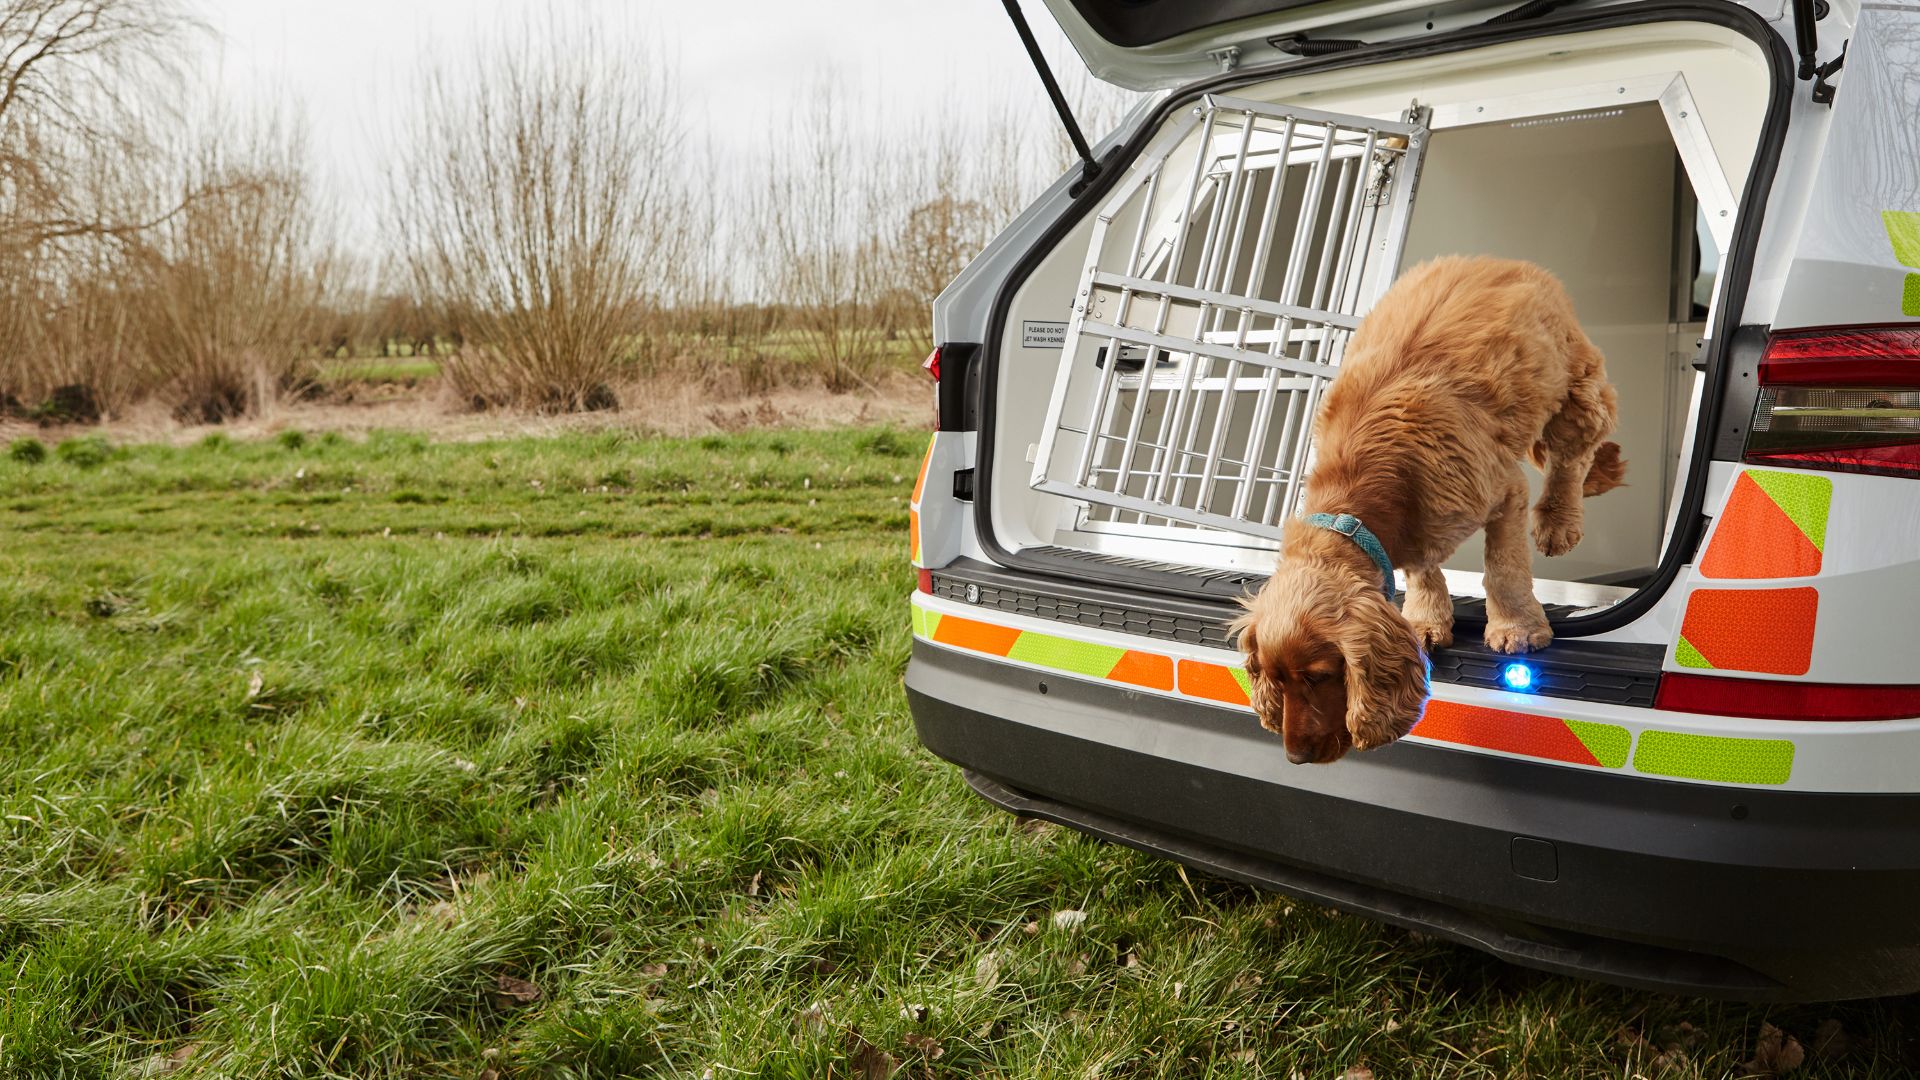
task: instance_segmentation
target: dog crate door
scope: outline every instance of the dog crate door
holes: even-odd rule
[[[1061,364],[1035,459],[1033,487],[1084,501],[1081,527],[1209,528],[1275,538],[1294,505],[1309,461],[1311,417],[1360,318],[1396,275],[1426,137],[1425,110],[1416,106],[1392,122],[1208,95],[1150,146],[1099,212],[1074,302]]]

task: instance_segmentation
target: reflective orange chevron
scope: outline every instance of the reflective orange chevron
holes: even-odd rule
[[[930,437],[927,449],[911,496],[910,503],[917,507],[922,500],[924,486],[931,461],[931,457],[937,438],[937,433]]]
[[[1696,589],[1689,595],[1675,654],[1679,666],[1787,675],[1804,675],[1809,670],[1819,597],[1814,587],[1748,589]]]
[[[1746,470],[1736,478],[1711,541],[1698,566],[1701,574],[1711,578],[1744,579],[1812,576],[1820,572],[1833,482],[1826,477],[1769,470]]]
[[[1554,717],[1497,709],[1432,699],[1411,734],[1423,738],[1581,765],[1617,768],[1625,763],[1630,737],[1625,729],[1612,725],[1569,721]]]
[[[1178,665],[1179,685],[1181,692],[1193,696],[1240,706],[1250,706],[1250,692],[1245,671],[1240,668],[1186,659],[1181,659]]]

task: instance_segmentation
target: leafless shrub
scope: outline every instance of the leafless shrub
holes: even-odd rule
[[[965,171],[954,181],[960,189],[985,205],[992,230],[997,230],[1018,215],[1062,171],[1052,156],[1033,153],[1028,145],[1036,139],[1066,139],[1053,122],[1052,118],[1003,100],[975,113],[973,122],[963,130]]]
[[[900,177],[892,196],[899,206],[874,224],[890,232],[876,238],[883,247],[886,276],[878,295],[878,317],[911,355],[922,355],[931,348],[930,304],[1006,221],[989,200],[1006,195],[993,189],[1009,181],[993,174],[994,167],[1009,168],[1017,178],[1019,161],[992,155],[1003,134],[977,120],[943,113],[932,123],[911,126],[921,133],[911,144],[897,149],[893,156]]]
[[[679,219],[672,265],[660,267],[655,286],[666,329],[683,343],[691,336],[702,338],[721,336],[730,347],[753,322],[735,303],[740,247],[738,228],[747,222],[736,220],[733,208],[742,193],[719,148],[709,139],[682,155],[679,194],[676,209]]]
[[[185,57],[200,25],[172,0],[0,0],[0,405],[18,409],[54,401],[58,411],[81,401],[81,417],[122,402],[134,392],[137,380],[126,364],[126,321],[111,280],[127,245],[153,224],[154,208],[131,180],[155,159],[152,132],[173,115],[167,105],[177,99]]]
[[[609,407],[619,375],[646,349],[655,275],[673,263],[677,236],[675,162],[682,134],[671,69],[657,56],[613,55],[602,37],[569,30],[555,23],[513,39],[501,39],[470,68],[432,72],[419,110],[403,133],[388,215],[414,294],[464,341],[444,366],[463,398],[480,406],[513,405],[554,412]]]
[[[898,176],[874,140],[863,140],[853,132],[840,87],[821,81],[794,114],[777,120],[769,138],[766,185],[755,207],[763,292],[784,306],[786,326],[821,372],[825,386],[836,394],[871,387],[887,342],[874,307],[890,284],[886,255],[887,230],[874,227],[891,219]]]
[[[93,420],[103,412],[116,412],[141,392],[133,363],[127,314],[113,281],[119,263],[112,253],[90,246],[78,252],[31,250],[17,254],[0,275],[0,413],[15,411],[53,420]]]
[[[129,315],[134,358],[144,384],[164,394],[182,419],[211,423],[254,412],[310,377],[310,350],[335,273],[334,252],[319,228],[321,216],[299,147],[303,141],[295,127],[267,122],[248,135],[225,130],[189,143],[169,169],[171,184],[156,185],[158,202],[176,207],[127,244],[119,291]]]

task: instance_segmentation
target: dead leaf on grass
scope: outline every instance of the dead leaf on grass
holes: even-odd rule
[[[643,964],[640,970],[643,975],[652,978],[664,977],[668,971],[668,966],[664,963],[655,963]]]
[[[1749,1072],[1769,1076],[1778,1076],[1797,1068],[1804,1062],[1805,1051],[1796,1038],[1768,1022],[1763,1022],[1756,1040],[1754,1054],[1742,1067]]]
[[[1654,1038],[1650,1042],[1671,1059],[1698,1049],[1706,1042],[1706,1033],[1689,1022],[1683,1021],[1676,1025],[1663,1025],[1656,1030]]]
[[[1079,927],[1086,921],[1087,915],[1085,911],[1074,909],[1065,909],[1053,913],[1052,922],[1056,929],[1071,930]]]
[[[855,1029],[850,1029],[847,1034],[847,1042],[849,1050],[849,1062],[859,1080],[889,1080],[898,1070],[898,1061],[890,1054],[872,1045]]]
[[[1817,1059],[1830,1060],[1845,1055],[1850,1046],[1850,1040],[1840,1021],[1834,1018],[1830,1018],[1819,1025],[1811,1040],[1811,1052]]]
[[[1374,1072],[1369,1068],[1362,1065],[1357,1065],[1349,1068],[1342,1074],[1342,1080],[1374,1080]]]
[[[502,1004],[512,1007],[525,1006],[540,1001],[543,992],[536,984],[526,979],[504,974],[496,975],[496,985],[495,996]]]
[[[922,1054],[930,1060],[940,1058],[944,1053],[944,1048],[939,1041],[923,1034],[917,1033],[910,1033],[903,1037],[903,1043],[910,1049]]]
[[[1021,928],[1022,932],[1030,936],[1039,934],[1041,928],[1040,923],[1036,920],[1024,923]]]
[[[999,984],[1004,960],[1000,951],[988,951],[977,958],[975,966],[975,982],[982,989],[991,989]]]
[[[746,892],[751,897],[757,897],[760,893],[763,880],[763,872],[756,871],[749,883]]]
[[[1088,954],[1082,953],[1069,962],[1065,972],[1071,977],[1076,977],[1086,974],[1091,959]]]
[[[916,1023],[924,1023],[931,1012],[925,1004],[912,1003],[902,1007],[901,1012],[902,1017]]]
[[[166,1054],[154,1054],[145,1059],[139,1071],[139,1075],[148,1076],[166,1075],[182,1068],[195,1056],[199,1048],[199,1043],[188,1043]]]
[[[831,1020],[823,1003],[815,1002],[799,1013],[795,1023],[804,1030],[808,1029],[819,1031],[827,1030],[831,1025]]]

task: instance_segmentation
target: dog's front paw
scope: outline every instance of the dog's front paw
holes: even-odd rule
[[[1583,537],[1582,515],[1579,509],[1558,505],[1543,504],[1534,508],[1534,539],[1537,550],[1549,557],[1563,555],[1575,548]]]
[[[1543,619],[1539,621],[1488,621],[1484,636],[1485,645],[1497,652],[1507,654],[1524,653],[1545,647],[1552,639],[1552,630]]]
[[[1432,622],[1415,619],[1410,621],[1412,630],[1424,649],[1429,650],[1448,647],[1453,643],[1453,638],[1451,622]]]

